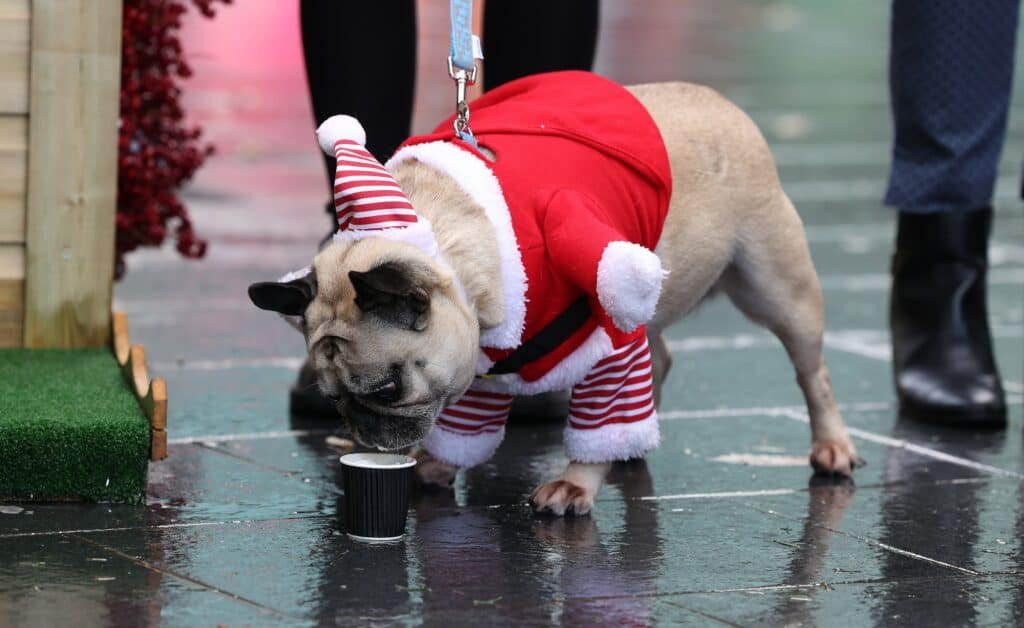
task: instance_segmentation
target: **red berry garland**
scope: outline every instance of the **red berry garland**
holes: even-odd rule
[[[173,231],[177,250],[186,258],[202,258],[208,244],[196,235],[186,209],[176,193],[213,151],[213,145],[200,143],[201,130],[197,127],[185,127],[179,81],[193,74],[185,59],[178,34],[186,8],[184,0],[125,0],[123,11],[123,53],[121,78],[116,231],[116,277],[121,278],[125,271],[124,255],[140,246],[160,246],[169,230]],[[190,0],[205,17],[213,17],[215,1],[227,4],[232,0]]]

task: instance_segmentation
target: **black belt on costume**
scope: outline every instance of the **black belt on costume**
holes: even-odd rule
[[[588,296],[584,294],[533,337],[526,341],[505,358],[498,361],[488,371],[487,375],[494,375],[514,373],[529,363],[539,359],[550,353],[567,340],[581,328],[592,315]]]

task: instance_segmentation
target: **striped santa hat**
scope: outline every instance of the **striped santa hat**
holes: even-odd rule
[[[366,132],[356,118],[345,115],[336,115],[326,120],[316,131],[318,142],[323,150],[336,158],[337,163],[334,187],[334,200],[339,230],[334,236],[334,240],[355,240],[367,237],[382,237],[415,245],[433,257],[437,257],[437,247],[429,221],[418,215],[394,178],[365,148]]]

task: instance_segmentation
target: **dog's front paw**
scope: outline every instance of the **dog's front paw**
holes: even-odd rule
[[[588,514],[593,509],[595,493],[566,479],[558,479],[542,485],[535,490],[531,497],[531,503],[536,513],[548,512],[557,516],[572,515],[582,516]]]
[[[832,440],[813,443],[810,455],[810,464],[817,473],[850,477],[854,469],[866,465],[865,461],[857,455],[855,448],[852,443],[848,440]]]
[[[459,468],[439,460],[424,449],[416,448],[408,454],[417,460],[414,474],[418,482],[425,487],[431,487],[450,488],[454,482]]]

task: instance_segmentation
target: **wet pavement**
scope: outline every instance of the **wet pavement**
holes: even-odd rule
[[[813,479],[805,459],[809,439],[801,398],[781,346],[721,301],[709,304],[669,333],[675,361],[661,409],[664,444],[645,461],[616,466],[591,518],[535,518],[524,502],[531,489],[563,466],[559,425],[514,424],[494,460],[461,476],[453,492],[414,497],[407,540],[392,546],[369,546],[348,540],[339,521],[344,498],[336,454],[323,443],[336,424],[288,416],[287,393],[303,354],[302,339],[275,318],[248,305],[245,286],[306,264],[328,223],[322,212],[326,189],[303,84],[295,8],[291,2],[236,2],[212,22],[192,20],[186,37],[197,69],[187,102],[219,149],[186,194],[197,226],[212,242],[205,262],[186,262],[169,250],[134,253],[115,297],[170,390],[170,458],[151,465],[147,506],[35,504],[0,511],[0,625],[98,625],[523,624],[1023,625],[1024,618],[1024,219],[1015,193],[1024,140],[1024,110],[1016,99],[996,199],[990,295],[997,350],[1013,406],[1007,431],[979,434],[929,428],[896,420],[890,378],[885,312],[893,215],[880,206],[887,171],[890,127],[885,79],[888,24],[886,3],[605,1],[597,70],[625,83],[681,78],[709,84],[739,102],[760,125],[773,147],[786,188],[804,219],[828,307],[827,362],[857,446],[869,463],[851,483]],[[441,68],[446,38],[443,2],[421,12],[420,87],[414,127],[420,132],[447,113],[450,85]]]

